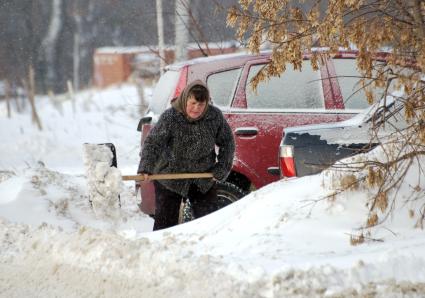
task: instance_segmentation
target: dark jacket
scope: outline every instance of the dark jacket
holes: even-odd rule
[[[234,155],[235,146],[233,136],[230,128],[221,111],[216,107],[209,104],[203,116],[198,120],[189,119],[175,105],[163,112],[158,121],[144,141],[138,172],[151,174],[164,173],[212,172],[216,179],[222,181],[226,179],[231,169]],[[192,183],[196,184],[203,193],[207,192],[214,183],[211,179],[186,179],[182,180],[157,180],[165,187],[185,197]],[[218,156],[215,150],[216,144],[218,148]]]

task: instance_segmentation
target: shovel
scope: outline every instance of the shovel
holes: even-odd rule
[[[192,179],[207,178],[211,178],[213,177],[212,173],[171,173],[167,174],[158,174],[148,175],[148,179],[151,180],[166,180],[185,179]],[[144,175],[123,175],[122,178],[123,181],[135,180],[136,181],[144,181]]]
[[[87,172],[94,172],[96,168],[96,163],[101,163],[109,165],[109,167],[117,168],[117,160],[115,146],[111,143],[96,144],[92,144],[84,143],[84,158]],[[149,175],[148,178],[150,180],[163,180],[186,179],[213,178],[213,173],[167,173],[165,174],[157,174]],[[145,180],[144,175],[122,175],[122,180],[125,181],[135,180],[136,181],[141,181]]]

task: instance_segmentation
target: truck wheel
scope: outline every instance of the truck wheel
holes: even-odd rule
[[[233,184],[229,182],[225,181],[226,182],[217,182],[217,194],[218,200],[217,204],[219,208],[219,209],[224,207],[238,200],[247,194],[246,192],[245,192],[240,188]]]
[[[217,204],[218,210],[238,200],[247,194],[247,193],[235,185],[229,182],[217,182]],[[181,205],[179,219],[179,223],[182,223],[190,221],[194,219],[193,213],[191,208],[190,201],[188,200]]]

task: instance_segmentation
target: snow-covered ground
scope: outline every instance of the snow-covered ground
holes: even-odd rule
[[[400,192],[392,216],[376,228],[363,245],[350,245],[350,235],[355,235],[367,219],[367,189],[349,192],[335,200],[322,199],[330,193],[329,185],[330,173],[277,182],[252,193],[239,201],[209,216],[163,231],[151,232],[153,220],[138,211],[132,182],[126,182],[121,195],[121,208],[117,217],[94,213],[89,203],[83,159],[83,144],[111,142],[117,147],[119,168],[123,174],[133,174],[137,168],[140,135],[136,130],[139,117],[136,88],[128,85],[104,90],[91,90],[79,93],[74,103],[64,96],[53,101],[46,97],[37,97],[37,108],[44,128],[40,132],[32,122],[29,104],[25,112],[19,113],[14,108],[11,119],[7,117],[5,101],[0,103],[0,297],[369,297],[425,297],[425,235],[422,229],[414,228],[421,214],[411,212],[424,204],[424,197],[409,202],[412,189],[424,195],[425,177],[418,177],[418,165],[414,166]]]

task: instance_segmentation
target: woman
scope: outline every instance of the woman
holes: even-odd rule
[[[231,170],[235,147],[233,136],[231,130],[222,113],[217,107],[211,105],[209,92],[205,84],[200,81],[195,81],[186,87],[178,98],[172,102],[172,107],[164,111],[158,121],[145,140],[141,155],[138,173],[146,175],[144,179],[148,179],[148,174],[169,173],[212,172],[214,179],[154,180],[156,199],[156,205],[154,230],[164,229],[178,224],[179,210],[182,199],[189,198],[196,218],[209,214],[217,209],[216,204],[217,196],[216,181],[224,181]],[[216,152],[216,145],[218,149],[218,156]]]

